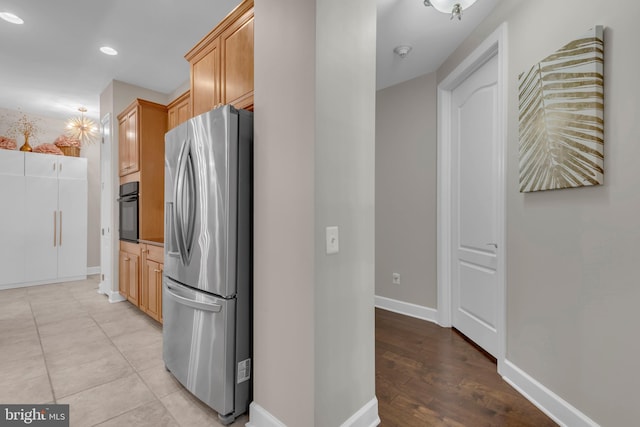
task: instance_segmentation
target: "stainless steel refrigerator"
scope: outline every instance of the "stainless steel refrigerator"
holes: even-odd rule
[[[226,105],[195,117],[169,131],[165,137],[165,240],[163,286],[163,356],[166,367],[188,390],[218,413],[221,421],[226,425],[247,411],[251,396],[252,222],[252,169],[253,113]]]

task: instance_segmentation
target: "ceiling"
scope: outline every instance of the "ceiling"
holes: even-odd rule
[[[0,107],[44,116],[64,118],[77,115],[79,106],[85,106],[89,117],[97,120],[99,115],[99,95],[113,79],[169,94],[189,80],[189,67],[184,55],[238,4],[239,0],[112,0],[105,1],[85,0],[0,0],[0,10],[15,13],[26,22],[22,25],[16,25],[0,20],[0,83]],[[434,71],[492,9],[499,0],[481,0],[465,11],[462,21],[450,21],[448,16],[423,5],[422,0],[378,0],[377,85],[379,89]],[[414,48],[403,60],[393,53],[393,47],[407,43]],[[98,49],[106,44],[120,51],[118,56],[105,56]]]
[[[462,19],[458,20],[437,11],[432,7],[425,7],[422,0],[377,0],[378,5],[376,74],[377,78],[377,89],[381,89],[437,70],[446,59],[470,34],[495,7],[500,0],[479,0],[469,8],[464,10]],[[401,58],[392,51],[398,45],[408,45],[413,48],[405,58]]]

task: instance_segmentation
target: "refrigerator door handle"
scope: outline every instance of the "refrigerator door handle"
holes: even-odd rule
[[[174,289],[170,285],[166,285],[167,294],[178,302],[182,304],[196,309],[213,312],[217,313],[221,311],[222,307],[220,304],[202,302],[180,296],[170,290]]]
[[[183,264],[188,265],[190,258],[194,231],[195,213],[195,195],[193,166],[189,148],[189,140],[185,140],[182,145],[179,156],[178,161],[174,193],[176,198],[175,205],[175,213],[173,222],[178,248]],[[186,214],[187,226],[186,234],[184,229],[185,221]],[[185,185],[187,190],[185,193]]]
[[[166,205],[165,219],[166,223],[166,237],[165,246],[167,253],[167,255],[175,257],[180,257],[180,253],[178,247],[177,249],[177,244],[175,232],[174,204],[173,202],[172,202],[167,202]]]

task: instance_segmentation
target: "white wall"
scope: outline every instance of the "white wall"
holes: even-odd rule
[[[374,302],[375,226],[374,222],[375,90],[376,5],[369,0],[316,0],[315,135],[315,346],[315,426],[339,426],[373,398],[375,393]],[[326,256],[325,231],[326,226],[339,226],[340,253]]]
[[[436,123],[436,74],[432,73],[378,91],[376,96],[375,215],[376,254],[375,259],[375,295],[434,309],[437,309],[436,255],[436,148],[437,144]],[[401,274],[401,285],[392,284],[393,272]]]
[[[364,0],[345,2],[338,0],[257,0],[255,6],[255,94],[254,297],[254,405],[252,409],[252,425],[256,425],[256,404],[288,426],[338,426],[374,398],[374,320],[373,316],[374,248],[374,193],[375,3]],[[328,256],[324,254],[324,228],[331,225],[340,226],[340,254]]]
[[[635,426],[640,418],[637,386],[640,381],[637,356],[640,352],[640,342],[636,339],[640,322],[638,272],[640,261],[640,172],[636,161],[640,156],[640,87],[637,70],[640,66],[637,44],[640,39],[640,3],[624,0],[599,1],[593,0],[537,1],[510,0],[501,2],[493,13],[447,61],[438,71],[438,80],[442,79],[503,21],[508,22],[508,86],[507,241],[507,358],[516,365],[599,424],[605,426]],[[518,74],[596,24],[605,25],[605,182],[603,186],[522,194],[518,192]]]

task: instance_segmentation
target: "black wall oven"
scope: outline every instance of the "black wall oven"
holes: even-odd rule
[[[119,236],[120,240],[135,242],[138,243],[139,233],[139,182],[131,182],[120,185],[119,196],[118,200],[119,204]]]

